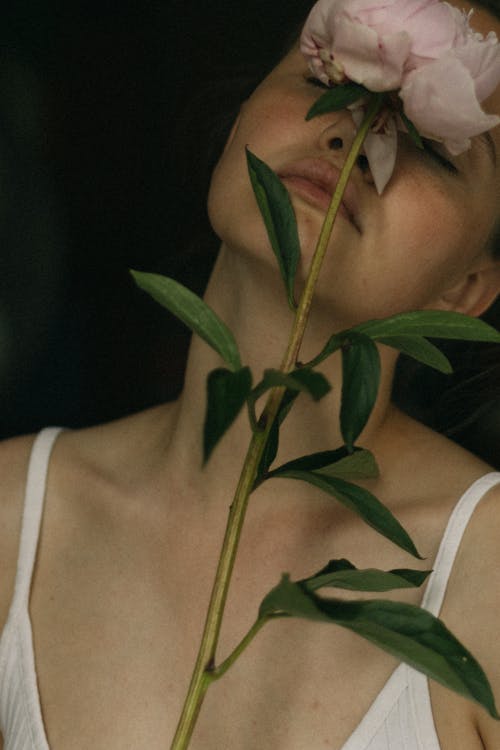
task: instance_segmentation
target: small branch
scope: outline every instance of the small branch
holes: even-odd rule
[[[259,618],[233,651],[220,665],[211,672],[210,679],[213,681],[220,679],[229,669],[239,657],[267,622],[268,622],[272,619],[277,619],[286,615],[274,614],[275,613]]]

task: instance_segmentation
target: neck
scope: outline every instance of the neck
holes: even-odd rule
[[[276,272],[251,259],[232,252],[223,245],[205,296],[206,301],[232,330],[239,345],[243,364],[251,367],[255,385],[260,379],[265,368],[279,368],[293,323],[293,315],[287,304],[281,280]],[[212,499],[220,496],[227,503],[228,493],[235,487],[251,436],[246,409],[242,412],[218,445],[204,470],[200,471],[202,459],[202,438],[206,391],[206,377],[211,370],[224,366],[217,354],[204,342],[194,336],[188,361],[184,390],[179,404],[173,438],[170,444],[170,467],[175,467],[177,475],[181,472],[191,488],[202,496]],[[317,404],[306,395],[299,396],[281,431],[279,452],[276,465],[305,454],[339,447],[343,443],[339,426],[340,395],[342,378],[340,354],[334,354],[320,368],[332,385],[332,391]],[[382,381],[376,406],[358,443],[376,453],[390,410],[390,393],[396,356],[385,347],[382,353]],[[303,362],[317,354],[331,334],[346,327],[332,320],[327,310],[317,306],[312,312],[300,356]]]

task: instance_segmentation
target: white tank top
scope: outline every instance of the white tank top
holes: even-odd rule
[[[0,727],[4,740],[4,750],[50,750],[45,733],[38,690],[31,625],[28,608],[31,582],[36,556],[44,500],[47,472],[52,446],[61,429],[49,428],[39,434],[34,443],[29,465],[17,571],[14,595],[7,622],[0,639]],[[399,664],[351,736],[341,750],[440,750],[432,714],[428,682],[425,676],[404,664]],[[500,474],[492,472],[477,480],[460,499],[450,517],[422,603],[423,607],[435,615],[439,615],[453,563],[466,526],[477,504],[489,489],[500,482]]]

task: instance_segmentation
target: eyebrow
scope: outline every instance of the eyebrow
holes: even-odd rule
[[[492,162],[495,167],[497,166],[497,155],[495,143],[491,135],[490,131],[486,131],[478,136],[478,141],[486,145],[487,150]]]

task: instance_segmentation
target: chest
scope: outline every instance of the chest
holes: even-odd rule
[[[82,750],[86,748],[169,748],[195,659],[222,531],[209,515],[186,528],[182,512],[167,528],[142,519],[140,523],[76,524],[62,534],[49,518],[37,565],[31,605],[38,679],[43,713],[51,750]],[[193,750],[249,750],[264,746],[282,750],[328,748],[340,750],[395,668],[396,661],[344,629],[297,620],[270,622],[223,680],[213,686],[208,693],[192,745]],[[286,529],[280,519],[266,520],[272,530],[266,533],[260,517],[251,518],[236,566],[219,652],[223,659],[252,626],[261,598],[287,569],[295,578],[313,572],[342,547],[362,567],[371,537],[339,515],[335,528],[325,532],[324,518],[308,515],[308,534],[298,517],[288,517]],[[395,568],[403,564],[398,552],[383,544],[371,564]],[[412,590],[396,597],[418,604],[421,592]],[[440,536],[436,530],[432,554]],[[283,533],[276,535],[276,523]]]
[[[194,663],[200,619],[197,605],[189,607],[194,622],[186,611],[178,610],[174,618],[123,610],[110,617],[103,611],[88,616],[67,613],[65,618],[40,617],[34,605],[35,655],[42,709],[51,750],[79,750],[85,748],[169,748]],[[396,662],[346,631],[296,620],[270,623],[221,681],[213,685],[207,694],[193,742],[193,750],[276,748],[341,748],[395,668]],[[227,621],[219,654],[224,657],[240,638],[247,624],[242,616],[241,622]]]

